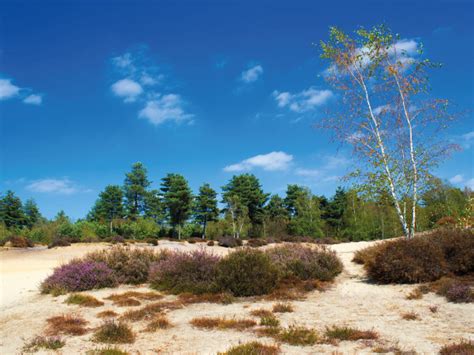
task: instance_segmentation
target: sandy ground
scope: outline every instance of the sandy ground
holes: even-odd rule
[[[291,302],[296,311],[278,315],[282,326],[301,325],[324,331],[325,327],[333,325],[347,325],[366,330],[372,329],[380,333],[380,340],[375,341],[341,342],[336,345],[321,345],[298,347],[281,344],[282,354],[310,354],[329,353],[358,354],[371,353],[371,349],[378,346],[396,346],[400,349],[425,354],[436,354],[441,346],[463,339],[474,339],[474,304],[449,304],[441,297],[429,293],[419,300],[406,300],[405,296],[416,286],[398,285],[373,285],[365,280],[362,267],[351,262],[353,252],[370,244],[366,242],[340,244],[331,246],[343,260],[345,269],[331,289],[323,293],[316,291],[309,293],[305,300]],[[122,286],[115,289],[106,289],[86,292],[106,302],[104,306],[97,308],[84,308],[64,304],[65,296],[54,297],[39,294],[37,286],[56,266],[90,251],[111,247],[105,244],[77,244],[70,247],[54,249],[0,250],[0,284],[1,290],[0,311],[0,354],[18,354],[27,340],[44,333],[46,319],[55,315],[67,313],[78,313],[88,320],[90,329],[102,323],[96,316],[99,311],[111,309],[121,314],[130,308],[117,307],[103,298],[113,293],[129,290],[149,290],[145,287]],[[188,323],[192,318],[204,316],[210,317],[219,316],[241,318],[249,318],[251,310],[259,308],[270,309],[275,302],[244,299],[229,305],[203,303],[191,305],[169,312],[167,316],[173,324],[172,328],[151,333],[142,332],[145,324],[140,322],[131,324],[138,335],[133,345],[120,345],[120,349],[139,354],[167,353],[180,354],[215,354],[237,344],[259,339],[252,331],[202,330],[194,328]],[[63,354],[85,353],[89,350],[103,348],[103,346],[93,343],[90,332],[83,336],[65,337],[66,345],[57,352]],[[202,247],[196,244],[161,242],[157,249],[191,250]],[[420,319],[412,321],[403,320],[400,315],[405,312],[416,312]],[[228,252],[226,248],[210,247],[213,252],[223,254]],[[274,344],[274,340],[270,338],[259,338],[262,343]],[[429,310],[429,306],[437,306],[439,310],[435,314]],[[174,296],[165,296],[171,300]]]

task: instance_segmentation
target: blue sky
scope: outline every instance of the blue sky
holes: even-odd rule
[[[0,5],[0,139],[1,165],[0,192],[11,188],[23,199],[33,197],[48,218],[61,209],[76,219],[84,216],[106,184],[121,184],[132,162],[141,161],[146,165],[154,187],[159,187],[160,179],[168,172],[182,173],[195,191],[205,181],[219,190],[233,174],[243,171],[255,173],[267,192],[283,193],[288,183],[306,184],[317,194],[332,195],[340,177],[350,170],[352,158],[349,149],[330,142],[328,133],[311,127],[322,117],[324,109],[338,103],[320,74],[326,68],[313,44],[327,38],[328,26],[335,25],[350,31],[361,25],[368,27],[384,22],[408,41],[424,42],[426,56],[445,65],[432,75],[433,95],[452,99],[462,110],[474,109],[474,27],[472,23],[474,4],[470,1],[362,1],[352,2],[278,1],[61,1],[3,1]],[[474,186],[473,155],[474,129],[471,111],[446,132],[446,139],[458,142],[463,149],[442,165],[435,173],[457,186]]]

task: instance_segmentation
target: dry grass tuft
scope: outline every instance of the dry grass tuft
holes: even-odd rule
[[[278,303],[274,305],[273,306],[272,311],[275,313],[284,313],[293,312],[294,310],[292,305],[288,303]]]
[[[249,319],[235,319],[217,318],[213,318],[203,317],[201,318],[195,318],[190,321],[190,324],[195,327],[200,328],[211,329],[215,328],[220,329],[231,329],[242,330],[250,328],[256,326],[257,323],[253,320]]]
[[[58,337],[51,337],[37,336],[23,346],[22,352],[35,352],[41,349],[41,348],[45,349],[54,350],[61,348],[66,344]]]
[[[272,314],[269,315],[261,317],[260,321],[260,325],[262,326],[271,327],[277,327],[280,325],[280,321]]]
[[[107,320],[95,331],[94,335],[93,340],[98,342],[114,344],[123,343],[133,343],[135,340],[135,335],[131,329],[127,324],[121,322],[117,322],[112,320]]]
[[[309,345],[313,345],[320,341],[318,334],[315,330],[303,327],[297,326],[292,326],[288,328],[281,330],[277,336],[277,339],[283,342],[287,343],[291,345],[303,345],[301,346]]]
[[[440,349],[440,355],[470,355],[474,354],[474,342],[470,341],[462,340],[461,342],[453,344],[447,345]]]
[[[407,320],[419,320],[420,318],[418,314],[414,312],[408,312],[401,314],[402,319]]]
[[[422,298],[423,296],[423,292],[419,289],[421,288],[416,288],[410,292],[405,298],[408,300],[417,300]]]
[[[121,349],[115,347],[111,348],[112,347],[108,347],[106,348],[91,350],[86,352],[86,355],[129,355],[129,353],[121,350]]]
[[[68,297],[65,301],[65,303],[79,305],[85,307],[99,307],[104,305],[104,302],[100,301],[91,295],[76,293],[69,295]]]
[[[344,326],[334,326],[326,329],[325,336],[329,339],[339,340],[344,341],[371,340],[378,339],[378,334],[373,331],[364,331],[357,329]]]
[[[429,309],[431,313],[437,313],[438,311],[438,306],[429,306]]]
[[[145,331],[149,332],[153,332],[158,330],[159,329],[167,329],[172,327],[172,325],[165,315],[158,315],[146,326]]]
[[[132,298],[125,298],[113,302],[113,304],[119,307],[133,307],[140,306],[141,304],[141,302],[136,299]]]
[[[118,315],[119,314],[112,310],[104,310],[106,311],[99,312],[97,315],[98,318],[114,318],[118,316]]]
[[[48,326],[46,330],[46,334],[52,336],[56,336],[62,334],[73,335],[77,335],[77,336],[85,334],[88,331],[85,327],[87,321],[81,317],[72,315],[61,315],[53,317],[47,319]]]
[[[272,316],[272,312],[268,310],[264,309],[254,309],[256,310],[253,310],[249,313],[253,316],[258,317]]]
[[[163,312],[167,310],[172,310],[182,308],[182,303],[178,302],[157,302],[150,304],[136,310],[132,310],[125,313],[120,317],[121,320],[134,322],[154,318],[158,314]]]
[[[230,293],[226,293],[208,294],[210,293],[200,294],[183,293],[178,295],[178,299],[184,304],[205,303],[210,303],[229,304],[234,303],[235,299]]]
[[[275,345],[265,345],[258,342],[249,342],[251,343],[241,344],[233,347],[226,351],[222,353],[218,353],[218,355],[275,355],[280,353],[279,347]]]
[[[163,298],[163,295],[160,294],[155,292],[144,292],[132,291],[128,291],[120,294],[112,294],[106,298],[105,299],[114,301],[119,301],[123,299],[133,298],[145,301],[151,301],[155,300],[155,301]]]

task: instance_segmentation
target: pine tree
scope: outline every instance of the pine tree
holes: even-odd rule
[[[178,226],[178,238],[181,239],[181,228],[184,223],[189,217],[191,210],[193,198],[192,193],[185,178],[181,175],[177,174],[169,174],[164,178],[162,179],[161,190],[163,197],[163,201],[170,223],[174,229]]]
[[[203,226],[202,237],[204,239],[206,235],[206,231],[207,223],[211,221],[215,221],[219,215],[219,211],[217,207],[217,195],[216,191],[211,188],[209,184],[205,184],[200,187],[199,191],[199,195],[196,197],[194,207],[194,213],[196,221]]]
[[[90,214],[90,219],[100,221],[107,221],[109,224],[109,229],[112,233],[114,219],[123,218],[125,213],[123,203],[123,194],[122,190],[120,186],[114,185],[108,185],[103,192],[100,193],[99,197],[94,206]]]
[[[25,217],[26,219],[26,224],[28,228],[32,228],[35,224],[39,223],[43,218],[36,203],[33,199],[28,199],[25,203],[23,208]]]
[[[148,179],[147,175],[147,171],[143,164],[139,162],[133,164],[131,172],[126,174],[126,177],[124,183],[125,205],[129,219],[136,219],[141,213],[145,212],[146,208],[145,202],[146,202],[147,189],[151,183]]]
[[[4,223],[7,228],[15,227],[19,228],[26,225],[26,218],[23,209],[22,203],[20,199],[11,191],[7,191],[4,197],[0,199],[0,221]]]

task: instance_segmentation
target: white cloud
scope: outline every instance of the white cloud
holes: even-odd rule
[[[151,123],[155,125],[159,125],[167,121],[183,122],[191,119],[194,115],[186,113],[183,107],[183,102],[180,96],[175,94],[168,94],[156,99],[148,101],[143,109],[139,113],[139,117],[147,119]]]
[[[238,163],[227,166],[223,170],[227,172],[250,171],[254,168],[262,168],[263,170],[270,171],[286,170],[289,166],[293,159],[293,156],[288,154],[284,152],[279,151],[277,152],[273,152],[266,154],[258,155],[244,160]]]
[[[332,91],[328,90],[319,90],[312,87],[295,94],[291,94],[290,92],[284,92],[274,91],[273,95],[279,107],[288,107],[291,111],[299,113],[310,111],[326,103],[329,99],[333,97]]]
[[[296,169],[295,174],[301,176],[305,177],[309,177],[313,178],[318,177],[322,175],[322,171],[318,169],[310,169],[298,168],[300,169]]]
[[[55,193],[59,194],[70,195],[82,190],[76,186],[74,182],[66,178],[61,179],[43,179],[34,181],[27,185],[26,188],[27,189],[34,192],[45,193]]]
[[[124,98],[124,102],[131,102],[135,101],[138,96],[143,92],[143,90],[140,84],[130,79],[123,79],[114,83],[111,88],[115,95]]]
[[[464,148],[468,149],[471,147],[474,140],[474,131],[472,131],[465,134],[461,135],[461,144]]]
[[[37,94],[32,94],[23,99],[24,104],[40,105],[42,104],[42,96]]]
[[[474,178],[469,179],[467,182],[466,180],[466,185],[469,189],[474,190]]]
[[[418,48],[418,43],[414,40],[410,40],[404,39],[398,41],[393,45],[390,47],[389,51],[390,55],[397,55],[403,54],[411,56],[416,55]]]
[[[11,79],[0,79],[0,100],[5,100],[14,97],[18,95],[20,91],[20,88],[16,86],[11,83]]]
[[[256,81],[263,73],[263,67],[260,65],[256,65],[253,67],[243,71],[241,74],[241,80],[246,83],[251,83]]]
[[[131,69],[133,63],[132,54],[128,52],[124,54],[113,58],[112,59],[113,64],[119,68],[124,69]]]
[[[464,180],[464,179],[463,175],[459,174],[457,175],[456,175],[449,179],[450,182],[454,184],[458,184],[463,182]]]

